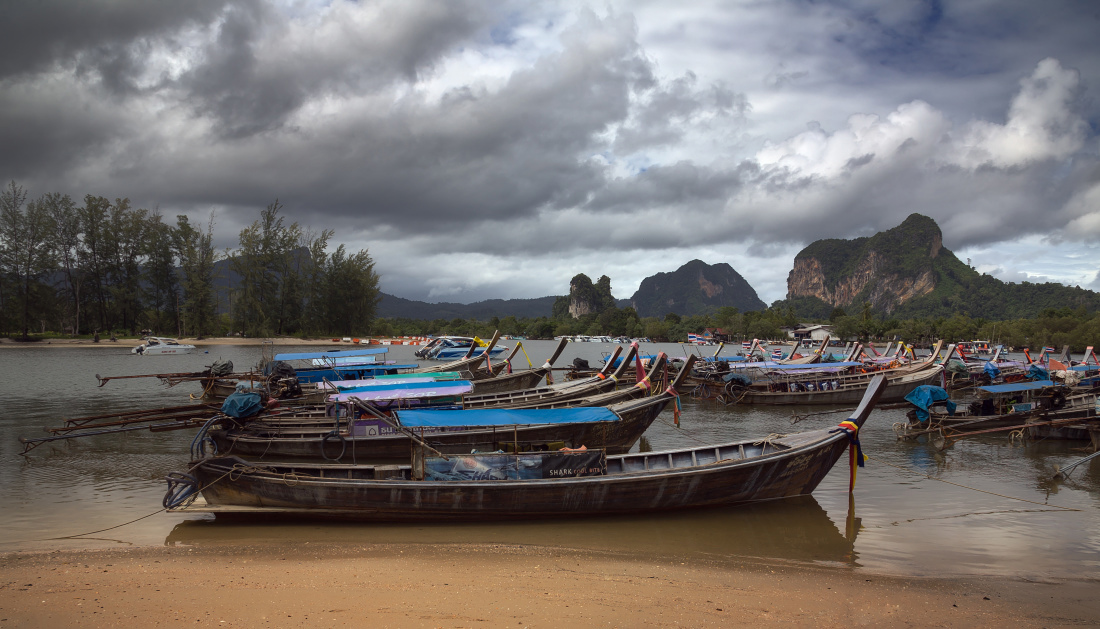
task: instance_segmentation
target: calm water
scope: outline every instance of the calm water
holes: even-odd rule
[[[257,543],[287,541],[455,543],[484,542],[564,546],[663,556],[716,559],[749,557],[842,566],[871,572],[919,575],[991,574],[1029,577],[1100,578],[1100,459],[1079,467],[1068,481],[1052,482],[1053,467],[1083,457],[1085,442],[1042,442],[1014,448],[1003,435],[959,442],[941,454],[926,443],[897,442],[890,425],[904,419],[904,409],[876,411],[861,434],[865,450],[873,459],[860,472],[854,497],[849,497],[846,460],[836,467],[812,496],[724,510],[569,521],[422,526],[297,523],[244,524],[219,522],[208,516],[158,513],[168,471],[183,471],[193,431],[158,433],[140,431],[45,444],[22,458],[18,436],[43,436],[43,427],[60,425],[63,418],[187,403],[196,384],[167,389],[152,379],[120,380],[99,388],[93,374],[120,375],[200,370],[217,358],[231,359],[239,369],[254,365],[260,358],[258,347],[210,347],[208,354],[160,357],[133,356],[124,348],[0,348],[0,505],[0,551],[128,545]],[[645,434],[652,449],[699,443],[711,443],[837,424],[844,415],[820,415],[791,426],[790,415],[820,412],[823,408],[721,407],[712,402],[685,400],[681,428],[674,428],[669,410]],[[595,362],[608,345],[571,343],[558,363],[563,366],[577,356]],[[531,360],[541,363],[552,349],[552,342],[525,342]],[[153,513],[143,520],[75,541],[45,539],[109,528]],[[391,347],[389,358],[414,363],[411,347]],[[683,356],[682,346],[669,344],[643,347]],[[926,479],[923,473],[958,485]]]

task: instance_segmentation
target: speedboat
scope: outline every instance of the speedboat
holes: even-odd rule
[[[142,355],[158,355],[181,354],[188,354],[192,352],[197,348],[193,345],[180,343],[176,339],[163,337],[145,337],[145,342],[131,349],[131,353]]]
[[[455,360],[463,358],[470,351],[471,345],[476,343],[477,347],[485,347],[487,343],[476,337],[441,336],[434,339],[426,345],[414,352],[416,357],[437,360]],[[494,358],[507,351],[508,347],[496,344],[490,352],[490,357]],[[475,355],[479,350],[475,347],[474,351]]]

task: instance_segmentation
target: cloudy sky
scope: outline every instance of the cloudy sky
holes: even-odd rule
[[[629,297],[644,277],[694,259],[732,264],[768,302],[784,297],[794,254],[815,238],[852,238],[895,226],[913,211],[933,217],[943,229],[945,245],[983,271],[1009,281],[1055,281],[1100,290],[1100,4],[1092,0],[764,1],[676,2],[279,1],[15,0],[0,4],[0,179],[17,181],[35,197],[47,191],[129,198],[138,206],[215,222],[220,247],[234,246],[239,230],[278,197],[288,218],[314,230],[335,229],[337,242],[371,251],[387,292],[414,299],[457,301],[564,294],[573,274],[610,275],[616,297]]]

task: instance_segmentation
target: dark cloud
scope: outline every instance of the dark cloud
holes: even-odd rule
[[[818,237],[855,237],[895,226],[914,211],[938,220],[949,248],[978,247],[1038,234],[1075,247],[1100,233],[1097,134],[1100,63],[1092,52],[1096,9],[1084,4],[787,2],[671,12],[661,3],[595,13],[548,4],[461,2],[224,3],[52,2],[0,6],[6,24],[20,24],[0,45],[0,173],[33,190],[130,197],[136,205],[204,222],[214,210],[220,246],[232,247],[241,228],[278,197],[289,220],[317,229],[336,228],[338,242],[377,249],[380,268],[426,295],[474,298],[546,294],[600,253],[626,277],[624,294],[642,268],[668,260],[688,261],[698,249],[769,267],[742,273],[780,292],[785,256]],[[436,252],[430,273],[407,264],[409,252]],[[998,270],[1006,276],[1033,271],[1022,258]],[[619,263],[646,253],[646,264]]]
[[[228,3],[224,0],[198,0],[183,2],[150,2],[143,0],[14,0],[0,4],[0,23],[5,24],[4,35],[0,40],[0,81],[15,76],[48,71],[56,66],[70,67],[78,63],[111,76],[111,81],[127,81],[122,77],[136,71],[140,55],[120,62],[132,54],[128,47],[138,45],[143,40],[174,36],[181,28],[206,26],[216,19],[227,4],[244,5],[252,4],[251,0],[238,3]]]
[[[305,26],[287,23],[286,17],[272,10],[249,6],[228,10],[215,38],[201,50],[202,62],[181,78],[180,85],[200,115],[214,117],[220,133],[231,140],[280,127],[309,100],[367,93],[392,86],[395,82],[412,83],[436,64],[440,57],[488,28],[490,18],[483,4],[472,2],[437,3],[418,1],[382,4],[370,22],[364,22],[353,10],[342,4],[333,5],[309,31]]]
[[[666,166],[654,166],[635,176],[611,181],[586,204],[584,208],[598,212],[612,212],[628,214],[642,210],[659,210],[673,212],[680,208],[689,207],[695,212],[718,211],[741,185],[743,170],[754,170],[750,164],[730,170],[717,170],[686,161]]]

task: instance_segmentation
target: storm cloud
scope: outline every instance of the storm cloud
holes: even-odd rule
[[[925,3],[787,2],[670,6],[666,3],[349,2],[14,2],[0,9],[11,34],[0,45],[0,175],[31,191],[130,197],[135,205],[203,220],[214,211],[219,246],[232,247],[239,230],[277,197],[289,218],[313,229],[336,229],[336,242],[372,251],[387,293],[458,301],[562,294],[574,274],[611,275],[616,296],[629,296],[643,277],[697,258],[734,265],[769,302],[782,296],[794,253],[814,238],[863,236],[897,225],[912,211],[932,216],[944,231],[945,245],[1004,280],[1036,278],[1094,286],[1100,265],[1090,254],[1100,238],[1100,155],[1098,149],[1100,62],[1092,49],[1100,12],[1089,2]],[[1004,256],[1004,248],[1031,242],[1027,256]]]

